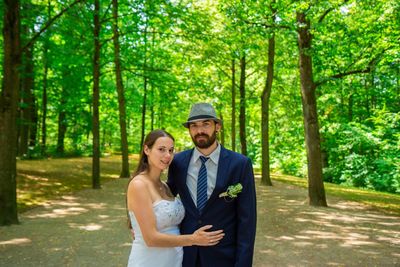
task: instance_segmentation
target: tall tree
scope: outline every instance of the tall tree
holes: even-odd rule
[[[120,131],[121,139],[122,161],[122,168],[120,177],[127,178],[130,176],[129,169],[128,146],[126,123],[126,111],[124,90],[122,78],[121,68],[120,53],[119,34],[118,21],[118,0],[112,0],[113,5],[112,9],[113,15],[113,33],[114,55],[114,59],[116,80],[116,84],[118,96],[119,117]]]
[[[28,147],[32,142],[29,141],[32,136],[32,130],[36,129],[35,112],[35,104],[33,91],[34,87],[34,73],[33,50],[33,45],[24,50],[22,56],[23,60],[22,61],[23,69],[21,77],[20,104],[20,114],[18,122],[19,133],[18,148],[18,155],[22,156],[28,154]],[[29,37],[29,28],[25,26],[25,30]],[[36,131],[33,131],[35,135]],[[34,136],[35,140],[36,136]]]
[[[49,63],[48,56],[49,46],[49,42],[48,38],[44,38],[43,49],[43,84],[41,112],[42,117],[41,120],[41,153],[43,156],[46,155],[47,130],[47,109],[48,93],[47,95],[48,83]],[[48,18],[51,18],[51,5],[50,0],[48,0],[47,8],[47,12]],[[45,35],[49,35],[48,31]]]
[[[245,53],[243,50],[243,54],[240,59],[240,71],[241,69],[240,76],[240,109],[239,118],[240,136],[241,148],[241,152],[243,155],[247,155],[246,131],[246,92],[245,88],[246,84],[246,57],[244,53]]]
[[[48,43],[46,39],[43,48],[43,61],[44,66],[43,81],[42,97],[41,114],[42,115],[41,120],[41,154],[46,156],[47,129],[47,106],[48,96],[47,92],[48,86],[48,74],[49,70],[48,61],[47,54],[48,56]]]
[[[148,75],[147,71],[148,67],[147,65],[148,57],[147,59],[148,41],[148,26],[147,24],[148,22],[146,18],[146,24],[144,30],[144,51],[143,72],[143,92],[142,109],[141,130],[141,139],[140,146],[142,149],[144,142],[145,135],[146,121],[147,99],[148,83]]]
[[[231,149],[236,152],[236,91],[235,70],[235,59],[233,58],[231,62]]]
[[[54,17],[49,20],[41,30],[34,35],[23,47],[20,41],[20,4],[19,0],[4,0],[3,31],[3,47],[4,51],[3,66],[3,79],[0,100],[0,146],[4,152],[0,153],[0,225],[4,225],[18,223],[16,195],[16,162],[17,142],[16,121],[20,83],[20,72],[21,56],[22,52],[32,45],[41,34],[49,27],[63,14],[70,8],[83,0],[76,0]]]
[[[68,95],[68,89],[66,85],[67,84],[62,84],[61,89],[60,105],[58,109],[58,128],[57,141],[57,145],[56,150],[57,154],[62,155],[65,153],[65,137],[67,130],[67,103],[69,98]],[[63,79],[67,79],[66,78],[69,74],[65,69],[63,72]]]
[[[261,126],[262,132],[262,161],[261,166],[262,170],[261,183],[265,185],[272,186],[272,183],[270,175],[270,157],[269,134],[269,122],[270,98],[272,89],[274,74],[275,50],[275,32],[273,32],[268,40],[268,56],[267,75],[265,84],[264,89],[261,96],[262,108]],[[272,25],[275,21],[276,17],[276,13],[275,0],[272,0],[270,5],[271,7],[271,17]]]
[[[99,13],[100,13],[100,0],[94,0],[94,14],[93,18],[94,26],[94,44],[93,67],[93,88],[92,99],[93,103],[92,107],[93,111],[92,118],[93,147],[92,166],[92,188],[97,189],[101,188],[100,179],[100,133],[99,110],[100,86],[100,25]]]
[[[20,41],[20,17],[19,10],[20,6],[18,0],[4,0],[3,35],[3,53],[4,57],[3,62],[3,80],[0,98],[0,146],[2,150],[0,154],[0,225],[6,225],[18,223],[16,196],[16,151],[17,147],[16,132],[16,120],[19,95],[19,84],[20,82],[18,69],[20,65],[21,56]]]
[[[297,22],[299,26],[297,30],[298,34],[299,60],[299,64],[301,88],[303,115],[308,167],[308,189],[310,205],[317,206],[327,206],[322,173],[322,162],[320,142],[320,138],[315,90],[316,88],[313,78],[312,57],[309,52],[311,50],[312,38],[310,22],[305,13],[306,12],[301,12],[297,12]]]

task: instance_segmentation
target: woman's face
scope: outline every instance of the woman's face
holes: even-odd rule
[[[152,148],[145,146],[144,151],[148,158],[148,161],[151,168],[156,168],[161,170],[165,170],[170,164],[173,158],[174,154],[174,141],[169,137],[159,137],[155,142],[152,147]]]

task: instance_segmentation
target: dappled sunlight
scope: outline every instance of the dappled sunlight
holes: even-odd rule
[[[107,174],[102,174],[102,177],[105,177],[111,179],[118,179],[119,177],[120,176],[116,174],[112,175],[114,174],[105,175]]]
[[[23,176],[27,179],[32,180],[36,182],[48,182],[49,180],[49,178],[47,178],[39,176],[32,175],[20,173],[21,176]]]
[[[128,242],[123,243],[120,247],[129,247],[129,249],[132,245],[132,243]]]
[[[49,200],[56,199],[61,195],[65,195],[77,191],[84,189],[91,189],[92,185],[91,183],[92,157],[78,157],[76,158],[52,158],[37,160],[17,160],[17,194],[18,210],[24,212],[34,207],[46,205]],[[109,157],[103,157],[100,159],[108,164],[101,164],[101,182],[104,186],[107,181],[119,179],[121,156],[111,156]]]
[[[329,199],[328,203],[329,207],[313,207],[308,204],[306,189],[276,182],[273,187],[258,187],[257,197],[263,199],[258,208],[258,218],[263,218],[258,221],[256,244],[259,262],[268,262],[268,258],[262,259],[260,255],[269,255],[265,257],[274,257],[275,262],[285,262],[289,256],[291,262],[296,262],[293,266],[319,266],[316,262],[323,263],[321,266],[348,266],[352,261],[358,266],[363,266],[370,258],[372,266],[385,266],[385,262],[392,266],[394,262],[400,262],[400,255],[396,252],[400,243],[400,217],[379,212],[363,204],[350,201],[336,200]]]
[[[285,240],[294,240],[295,238],[288,236],[280,236],[274,239],[280,241]]]
[[[340,237],[338,234],[326,231],[321,231],[309,230],[308,230],[300,232],[306,234],[312,237],[312,239],[318,238],[319,239],[340,239]]]
[[[347,223],[354,223],[373,222],[377,220],[366,218],[363,216],[350,215],[334,213],[330,214],[329,213],[313,212],[303,212],[302,214],[314,215],[322,219],[323,220],[339,221]]]
[[[55,205],[66,206],[72,207],[81,205],[82,204],[77,201],[80,200],[76,197],[70,196],[62,196],[61,199],[49,201],[42,206],[47,207],[51,207]]]
[[[347,247],[351,248],[356,246],[356,247],[368,245],[372,246],[377,244],[376,242],[366,241],[359,240],[353,239],[349,239],[351,240],[344,240],[344,243],[340,245],[343,247]]]
[[[340,210],[365,210],[369,207],[368,206],[358,203],[350,201],[340,201],[334,204],[329,205]]]
[[[388,222],[378,222],[379,225],[388,226],[400,226],[400,222],[390,222],[392,223]]]
[[[88,231],[97,231],[102,229],[103,227],[103,226],[99,224],[91,223],[87,225],[81,225],[74,223],[69,223],[68,225],[72,228]]]
[[[373,218],[379,220],[385,219],[386,220],[392,220],[398,222],[399,222],[399,217],[397,216],[384,215],[382,214],[366,213],[368,214],[363,214],[363,216]]]
[[[70,207],[72,208],[58,209],[54,209],[49,212],[39,214],[29,215],[26,217],[31,219],[36,218],[63,218],[67,216],[78,215],[79,215],[88,211],[89,210],[84,208],[78,207]]]
[[[12,239],[4,241],[0,241],[0,246],[13,245],[21,245],[28,244],[32,242],[33,241],[28,238],[16,238]]]
[[[274,251],[270,249],[268,250],[258,250],[258,253],[266,254],[270,254],[274,253]]]
[[[90,209],[103,209],[107,206],[106,205],[105,203],[90,203],[86,205],[84,206],[86,206]]]
[[[294,244],[292,245],[297,246],[303,247],[308,246],[314,246],[314,243],[313,242],[297,241],[292,243]]]
[[[387,243],[392,243],[394,245],[400,245],[400,232],[396,232],[398,233],[394,236],[396,237],[379,236],[378,235],[377,240],[382,241],[389,242]]]
[[[63,249],[65,248],[55,247],[54,248],[50,248],[50,251],[56,252],[61,251],[65,250]]]

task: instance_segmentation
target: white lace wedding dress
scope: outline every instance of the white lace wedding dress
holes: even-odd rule
[[[145,243],[143,239],[142,233],[133,212],[129,210],[130,219],[135,235],[135,240],[133,241],[128,263],[128,267],[182,267],[183,251],[182,247],[161,248],[155,247],[148,247]],[[185,214],[185,211],[181,201],[179,198],[174,198],[176,199],[171,201],[167,200],[163,200],[153,203],[153,210],[155,214],[158,232],[179,235],[179,226]]]

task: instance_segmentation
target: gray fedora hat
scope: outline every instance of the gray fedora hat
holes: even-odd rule
[[[216,122],[221,124],[223,122],[218,118],[217,118],[215,110],[211,104],[207,103],[197,103],[192,106],[188,119],[183,124],[184,127],[188,128],[190,123],[193,122],[201,120],[205,120],[210,119],[215,121]]]

